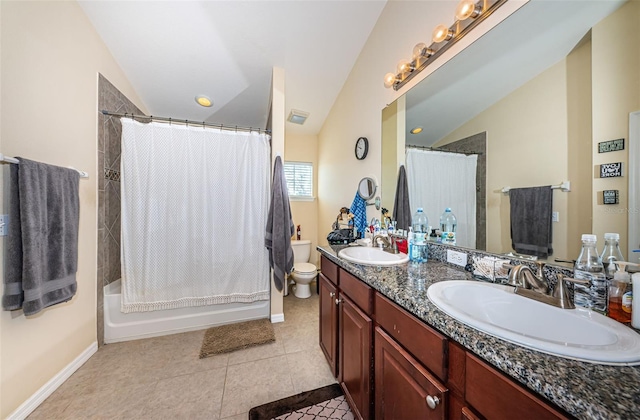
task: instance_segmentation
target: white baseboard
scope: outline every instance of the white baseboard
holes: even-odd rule
[[[94,342],[88,347],[70,363],[39,389],[13,412],[6,418],[9,420],[23,420],[28,416],[58,388],[75,372],[98,350],[98,342]]]
[[[272,314],[271,317],[271,322],[274,323],[278,323],[283,322],[285,321],[284,314],[285,313],[282,313],[278,314]]]

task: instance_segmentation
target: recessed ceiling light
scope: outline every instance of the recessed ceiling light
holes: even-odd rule
[[[423,130],[423,128],[421,127],[416,127],[411,130],[410,131],[411,134],[418,134],[422,132]]]
[[[204,107],[211,107],[213,104],[212,100],[208,97],[203,95],[198,95],[195,97],[195,101],[200,105]]]
[[[293,109],[292,109],[287,119],[290,122],[301,125],[304,124],[310,113]]]

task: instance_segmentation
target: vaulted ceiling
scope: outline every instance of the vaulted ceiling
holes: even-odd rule
[[[287,130],[315,135],[320,129],[380,14],[386,1],[359,1],[81,1],[80,5],[136,90],[151,115],[243,126],[265,128],[268,119],[272,68],[276,66],[285,68],[286,112],[295,109],[311,113],[304,126],[288,124]],[[200,107],[194,100],[195,95],[207,95],[215,104],[210,108]]]

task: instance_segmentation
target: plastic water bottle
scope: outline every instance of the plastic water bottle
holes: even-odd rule
[[[596,248],[597,236],[590,234],[582,234],[582,249],[574,268],[574,277],[577,279],[589,280],[591,285],[574,284],[574,305],[594,310],[606,315],[607,311],[608,295],[608,287],[604,269]]]
[[[604,233],[605,245],[603,251],[600,257],[602,263],[604,267],[605,273],[607,278],[613,278],[616,271],[616,261],[624,261],[624,257],[623,257],[619,247],[619,239],[620,237],[618,233]]]
[[[455,215],[452,213],[450,208],[446,208],[445,212],[444,212],[440,218],[441,236],[441,241],[443,244],[456,245],[456,233],[457,221]]]
[[[410,252],[409,256],[411,261],[418,262],[426,262],[428,256],[427,247],[428,223],[428,219],[422,208],[418,208],[413,217],[412,222],[410,242]]]

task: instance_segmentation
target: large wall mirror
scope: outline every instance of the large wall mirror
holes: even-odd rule
[[[382,111],[382,204],[392,209],[398,166],[405,163],[404,147],[423,147],[473,152],[478,154],[476,200],[478,210],[476,243],[467,246],[497,253],[511,252],[509,195],[502,192],[503,187],[529,187],[561,184],[569,180],[571,191],[553,190],[553,208],[558,220],[553,222],[553,253],[548,259],[573,260],[579,255],[581,233],[596,233],[602,250],[604,232],[620,232],[622,253],[633,262],[638,260],[630,251],[638,246],[639,239],[628,216],[639,212],[629,198],[630,171],[636,168],[628,151],[634,134],[629,132],[630,114],[640,110],[640,6],[634,1],[544,1],[532,0]],[[599,164],[623,162],[623,177],[599,179]],[[598,154],[598,143],[625,137],[625,150]],[[603,190],[619,190],[619,205],[604,205]],[[410,206],[429,208],[429,200]],[[447,183],[443,177],[423,182]],[[410,134],[415,127],[422,127],[422,133]],[[444,209],[434,209],[437,215]]]

